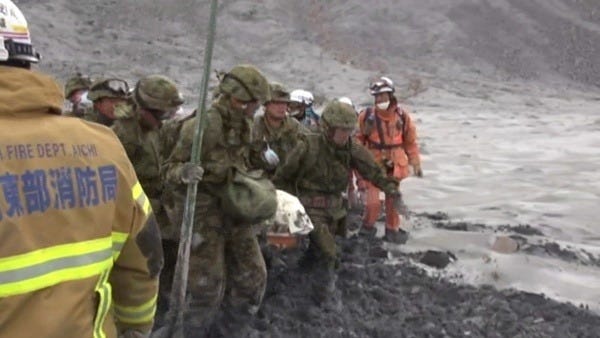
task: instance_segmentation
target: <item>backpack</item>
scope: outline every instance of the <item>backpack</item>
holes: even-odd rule
[[[248,172],[232,169],[230,176],[225,186],[220,188],[217,193],[220,198],[222,210],[234,220],[246,224],[256,224],[271,218],[275,215],[277,208],[277,197],[276,190],[272,182],[267,178],[262,175],[262,171],[252,171]]]

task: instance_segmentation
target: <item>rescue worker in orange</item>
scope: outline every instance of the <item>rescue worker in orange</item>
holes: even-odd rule
[[[137,180],[134,170],[116,136],[106,127],[80,119],[61,117],[64,97],[61,89],[52,78],[31,70],[31,64],[39,62],[39,55],[32,46],[24,16],[11,0],[0,0],[0,59],[0,130],[3,136],[0,145],[0,338],[27,337],[62,338],[99,337],[143,338],[148,337],[153,324],[158,286],[158,277],[162,264],[162,252],[159,231],[147,198]]]
[[[395,89],[393,81],[386,77],[382,77],[370,85],[370,92],[374,99],[374,107],[370,107],[360,112],[359,117],[359,131],[356,138],[370,150],[379,164],[389,177],[393,177],[400,181],[409,176],[410,166],[415,176],[423,177],[423,172],[421,168],[420,153],[417,138],[416,127],[408,111],[399,105],[394,93]],[[374,236],[376,232],[375,223],[380,215],[381,205],[379,198],[380,190],[369,182],[360,179],[358,187],[365,196],[365,207],[361,233],[370,236]],[[385,195],[385,233],[384,240],[400,244],[405,243],[408,238],[408,233],[400,227],[400,216],[391,196]]]

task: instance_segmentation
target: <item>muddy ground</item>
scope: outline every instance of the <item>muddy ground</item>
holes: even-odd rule
[[[413,263],[423,255],[409,256],[386,251],[381,240],[355,236],[349,239],[341,240],[342,258],[337,285],[340,299],[319,306],[312,300],[311,272],[297,266],[298,252],[284,252],[280,254],[287,267],[271,270],[267,292],[261,309],[255,319],[238,330],[227,331],[237,337],[595,337],[600,326],[600,317],[576,305],[557,302],[538,294],[509,290],[499,291],[491,286],[476,287],[454,284],[443,279],[432,277]]]
[[[271,273],[266,299],[258,317],[234,336],[282,337],[594,337],[600,325],[600,233],[597,226],[597,207],[600,202],[600,120],[597,113],[600,100],[600,2],[596,0],[329,0],[225,0],[220,2],[213,67],[223,71],[242,61],[256,64],[271,80],[313,91],[320,101],[348,95],[360,106],[372,102],[367,90],[368,81],[384,74],[397,81],[398,95],[413,112],[420,134],[425,175],[421,181],[410,177],[401,184],[407,202],[416,215],[406,225],[412,239],[401,248],[355,238],[341,242],[344,253],[337,284],[342,302],[319,308],[310,301],[307,273],[296,267],[297,253],[284,257],[289,269]],[[44,58],[39,68],[63,81],[78,71],[97,77],[109,75],[123,77],[132,85],[142,76],[159,72],[175,79],[185,95],[187,109],[193,109],[199,87],[209,1],[127,0],[16,0],[30,23],[33,42]],[[418,263],[426,250],[449,251],[458,259],[441,270]],[[510,236],[521,244],[520,251],[509,256],[490,252],[490,242],[498,235]]]
[[[597,337],[597,331],[600,326],[600,317],[589,310],[586,305],[560,302],[551,299],[540,293],[523,292],[512,289],[499,290],[492,285],[471,286],[452,282],[439,273],[456,263],[457,256],[450,252],[434,251],[403,253],[398,246],[387,244],[379,238],[369,238],[357,235],[359,215],[354,211],[349,218],[351,225],[349,238],[337,238],[342,258],[338,271],[337,290],[328,302],[318,304],[313,297],[313,282],[315,270],[297,263],[302,255],[302,247],[292,250],[276,251],[269,272],[268,284],[262,307],[255,317],[239,317],[239,321],[233,322],[229,319],[216,322],[208,337]],[[530,225],[520,225],[512,227],[507,225],[501,231],[512,231],[522,250],[529,254],[547,256],[579,264],[599,266],[597,261],[590,261],[575,252],[559,248],[557,244],[549,242],[544,245],[528,244],[527,235],[544,235]],[[412,217],[433,220],[435,226],[453,231],[486,231],[489,227],[483,224],[452,221],[445,213],[423,213]],[[202,337],[196,331],[189,331],[187,337]]]

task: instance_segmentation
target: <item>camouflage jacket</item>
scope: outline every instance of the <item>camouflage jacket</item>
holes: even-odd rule
[[[277,186],[287,186],[289,191],[300,197],[325,196],[340,197],[348,184],[348,174],[350,170],[354,169],[363,177],[387,193],[397,192],[398,181],[392,178],[387,178],[381,167],[376,164],[372,155],[365,147],[353,140],[341,148],[336,147],[320,133],[312,133],[302,137],[300,142],[289,155],[286,160],[277,170],[273,179]]]
[[[142,128],[139,122],[139,117],[134,102],[129,102],[126,106],[117,113],[117,119],[112,127],[113,131],[116,133],[125,149],[147,194],[152,198],[158,198],[163,189],[163,184],[161,183],[160,170],[162,164],[164,163],[176,144],[179,133],[182,126],[185,121],[189,120],[192,116],[177,117],[163,122],[163,124],[159,129],[153,130]]]
[[[201,161],[205,172],[199,189],[201,190],[204,183],[219,185],[225,183],[229,176],[232,168],[246,171],[250,165],[248,160],[251,140],[251,134],[252,120],[241,113],[233,111],[228,101],[223,97],[218,97],[206,113],[202,146]],[[196,120],[200,116],[196,116],[184,122],[178,139],[163,169],[164,181],[168,184],[176,184],[181,185],[181,171],[183,164],[191,160],[191,149],[195,132]]]
[[[84,119],[84,120],[97,123],[110,127],[114,124],[114,121],[107,118],[102,115],[94,109],[93,108],[89,108],[84,111],[82,118]]]
[[[135,171],[142,186],[147,195],[151,198],[159,198],[162,190],[162,186],[160,178],[160,166],[161,162],[160,137],[159,130],[141,128],[135,106],[132,104],[128,104],[129,116],[120,116],[114,123],[112,128],[124,147],[128,156],[134,167]]]
[[[309,131],[295,119],[291,117],[287,117],[279,128],[274,128],[269,125],[264,115],[255,117],[252,132],[252,146],[250,152],[250,163],[253,169],[261,169],[270,175],[274,174],[276,168],[267,163],[262,156],[268,145],[279,157],[280,163],[284,163],[287,157],[297,144],[301,133],[307,134]]]

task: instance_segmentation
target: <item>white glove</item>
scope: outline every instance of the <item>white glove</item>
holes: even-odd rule
[[[276,152],[271,149],[268,143],[267,142],[267,147],[264,151],[262,155],[265,162],[270,166],[274,168],[279,164],[280,160],[280,159]]]

